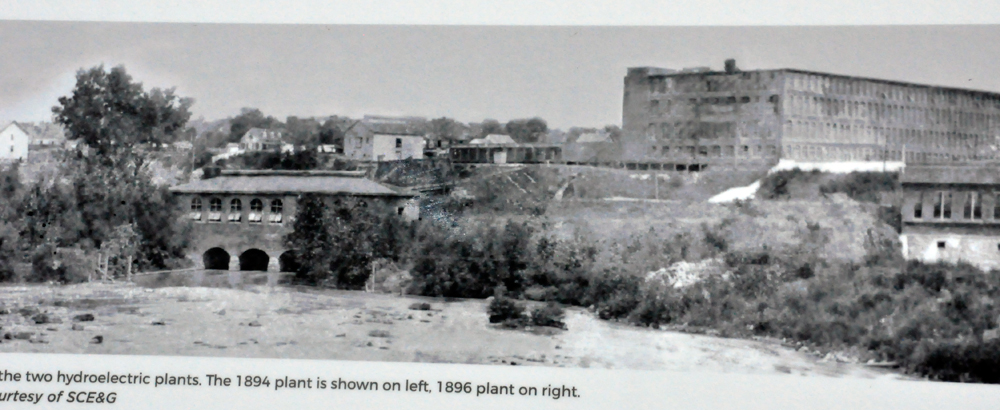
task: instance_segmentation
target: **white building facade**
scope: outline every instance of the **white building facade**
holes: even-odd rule
[[[410,159],[423,159],[424,144],[425,144],[423,136],[409,135],[373,134],[353,136],[345,139],[344,153],[348,158],[363,161],[392,161]]]
[[[31,139],[27,133],[16,123],[11,123],[0,130],[0,160],[7,161],[22,161],[27,159]]]

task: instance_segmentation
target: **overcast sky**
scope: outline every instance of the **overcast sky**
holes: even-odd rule
[[[1000,26],[838,27],[504,27],[249,25],[28,22],[0,21],[0,120],[34,121],[51,119],[50,108],[73,87],[76,69],[102,64],[109,66],[124,64],[134,78],[149,87],[177,87],[177,94],[195,98],[194,114],[210,120],[238,114],[241,107],[256,107],[273,116],[386,115],[448,116],[466,122],[492,118],[500,120],[538,116],[547,120],[551,128],[621,124],[622,86],[627,67],[648,65],[675,68],[706,66],[721,70],[725,58],[736,58],[741,69],[794,68],[1000,92]]]

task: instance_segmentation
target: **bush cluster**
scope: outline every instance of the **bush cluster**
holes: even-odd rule
[[[865,172],[854,172],[846,174],[833,174],[821,172],[817,170],[806,171],[796,168],[772,173],[763,178],[756,196],[763,199],[774,200],[781,200],[795,198],[808,198],[819,195],[827,195],[837,193],[843,193],[851,198],[861,202],[876,203],[882,202],[885,195],[899,192],[899,173]]]
[[[506,327],[517,328],[526,325],[528,322],[524,306],[512,299],[499,295],[491,301],[487,308],[487,312],[489,316],[489,323],[502,324]]]
[[[552,302],[532,310],[529,316],[524,305],[498,293],[487,307],[490,323],[498,324],[508,328],[521,328],[530,325],[544,327],[552,327],[566,329],[566,325],[563,321],[565,317],[564,309]]]

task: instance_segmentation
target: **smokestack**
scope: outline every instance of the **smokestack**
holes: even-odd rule
[[[739,72],[739,70],[736,65],[736,60],[734,59],[726,59],[724,65],[725,63],[725,72],[728,74],[732,74],[738,72]]]

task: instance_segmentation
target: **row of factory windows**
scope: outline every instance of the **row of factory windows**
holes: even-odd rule
[[[906,151],[891,149],[885,150],[879,147],[863,146],[833,146],[811,145],[786,145],[784,149],[784,158],[797,160],[842,161],[903,161],[907,163],[951,163],[975,160],[993,159],[990,154],[973,154],[965,155],[941,152]]]
[[[985,112],[974,112],[955,107],[942,108],[936,107],[908,106],[869,101],[862,101],[806,95],[791,94],[788,99],[790,106],[789,111],[797,115],[817,116],[873,117],[883,120],[898,122],[912,123],[916,122],[935,125],[945,125],[985,130],[1000,125],[1000,111]]]
[[[481,148],[452,148],[452,155],[453,159],[464,161],[481,160],[489,160],[498,153],[502,153],[507,156],[505,161],[512,162],[552,161],[560,159],[561,153],[561,149],[557,147],[545,148],[517,147],[483,147]]]
[[[889,127],[799,120],[789,120],[789,131],[792,135],[817,139],[824,139],[832,137],[837,141],[850,140],[852,135],[860,140],[873,141],[891,146],[900,146],[904,144],[924,146],[932,146],[952,148],[989,148],[994,137],[984,134],[963,133],[952,131],[942,131],[921,129]]]
[[[853,146],[785,145],[783,157],[798,160],[876,161],[904,161],[910,163],[941,163],[981,159],[985,159],[979,156],[965,155],[954,155],[946,153],[930,152],[906,152],[898,150],[883,150],[877,147]],[[773,145],[698,145],[676,146],[665,145],[661,146],[653,145],[648,156],[693,158],[693,157],[773,157],[777,154],[777,147]]]
[[[829,146],[807,145],[786,145],[784,150],[785,157],[797,160],[828,160],[851,161],[900,161],[902,153],[899,151],[887,150],[883,150],[879,148],[860,146]]]
[[[776,72],[742,72],[738,74],[723,75],[712,75],[716,78],[705,79],[688,77],[649,77],[649,93],[665,93],[669,91],[680,90],[684,92],[709,92],[718,91],[729,85],[738,84],[741,89],[765,89],[770,88],[771,83],[757,82],[763,79],[776,79]],[[740,80],[750,80],[750,83],[739,81]]]
[[[191,201],[191,209],[190,218],[195,221],[222,222],[223,218],[223,202],[221,198],[214,197],[208,199],[208,213],[207,218],[203,218],[203,203],[201,198],[193,198]],[[255,198],[250,201],[249,213],[247,215],[247,221],[250,223],[263,223],[264,215],[264,202],[260,199]],[[243,216],[243,206],[242,201],[238,198],[234,198],[229,203],[229,211],[226,218],[229,222],[236,223],[241,223]],[[268,223],[278,224],[282,224],[282,212],[283,204],[280,199],[275,199],[270,201],[270,211],[267,216]]]
[[[756,103],[761,101],[761,96],[746,96],[748,95],[738,96],[733,95],[729,96],[721,96],[694,98],[688,98],[687,101],[690,105],[705,104],[719,105],[732,104],[741,104]],[[669,113],[674,106],[674,100],[667,98],[655,98],[650,100],[649,109],[654,113]],[[770,95],[765,101],[772,103],[777,103],[781,98],[777,95]],[[683,98],[678,101],[683,101]]]
[[[744,145],[740,146],[730,145],[719,145],[709,146],[705,145],[671,146],[667,145],[659,146],[653,145],[651,151],[651,156],[676,157],[732,157],[736,156],[745,157],[764,157],[765,155],[771,157],[777,155],[777,147],[773,145]]]
[[[944,104],[962,107],[982,108],[992,105],[1000,108],[1000,96],[941,89],[934,89],[922,87],[888,84],[872,81],[858,79],[795,75],[791,78],[790,89],[809,91],[815,93],[824,93],[857,96],[897,101],[938,104]]]
[[[1000,108],[1000,96],[933,88],[883,83],[869,80],[809,75],[792,75],[790,81],[790,89],[822,94],[831,94],[882,99],[894,101],[938,104],[974,108],[983,108],[991,106]],[[713,92],[738,87],[742,89],[767,89],[771,84],[757,81],[764,78],[775,79],[776,72],[759,73],[755,72],[742,72],[738,76],[733,75],[702,81],[678,81],[669,77],[651,77],[649,83],[649,93],[654,94],[678,90],[685,92]]]
[[[954,219],[952,211],[955,193],[949,191],[930,192],[931,208],[931,215],[925,215],[925,193],[921,192],[913,209],[913,219],[944,220]],[[992,210],[992,219],[1000,221],[1000,193],[985,194],[981,192],[973,191],[964,193],[964,201],[962,205],[962,219],[971,220],[983,220],[984,197],[989,196],[993,197]]]
[[[746,121],[732,122],[707,122],[685,121],[666,122],[658,123],[652,122],[647,125],[646,132],[647,136],[662,139],[691,138],[732,138],[738,135],[747,136],[753,136],[757,138],[768,138],[773,134],[772,130],[776,127],[758,119]]]

